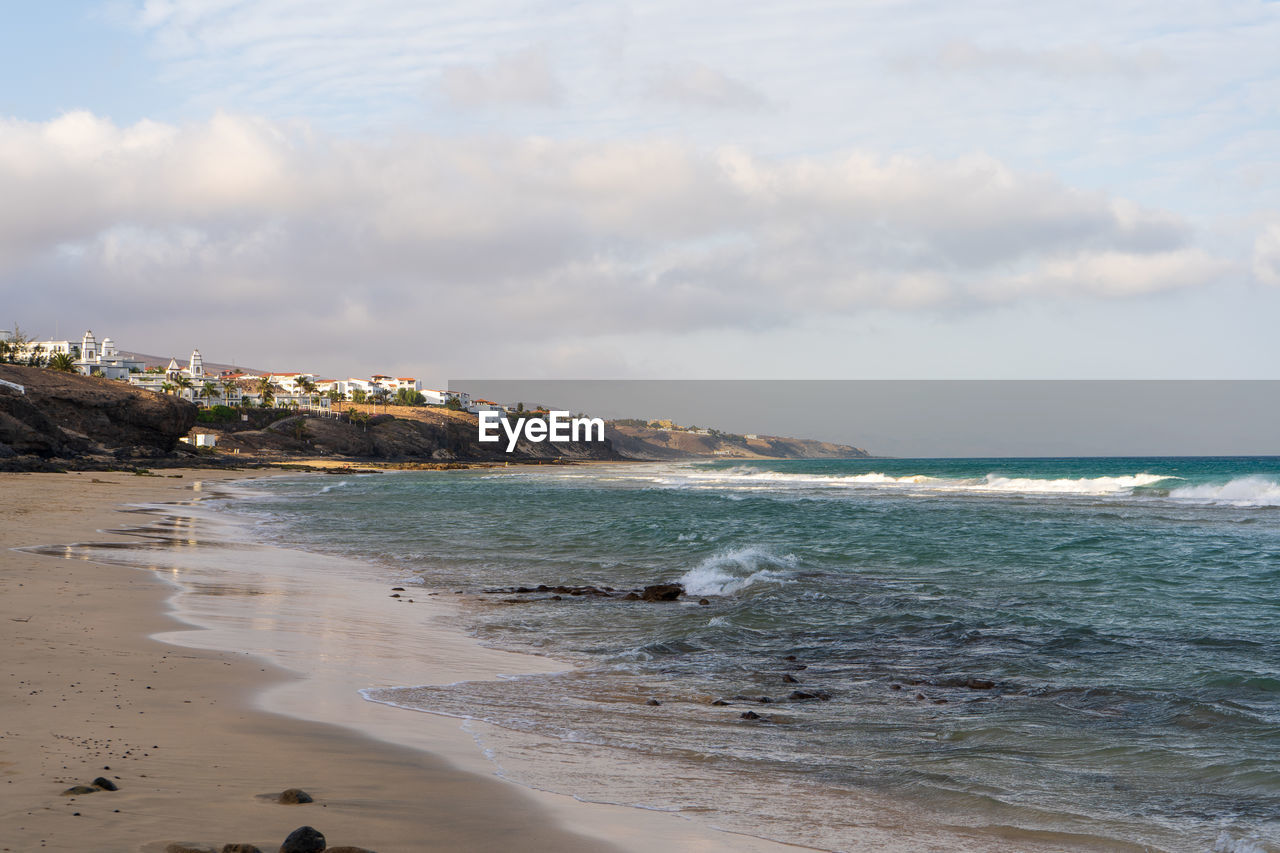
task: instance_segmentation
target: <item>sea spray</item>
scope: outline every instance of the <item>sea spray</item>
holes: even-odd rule
[[[685,589],[687,596],[718,596],[731,595],[759,582],[780,581],[785,578],[784,570],[794,568],[797,562],[795,555],[776,556],[767,549],[758,547],[746,547],[720,552],[707,558],[681,576],[678,581]]]

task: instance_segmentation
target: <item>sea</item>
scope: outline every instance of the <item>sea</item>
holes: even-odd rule
[[[886,459],[608,464],[269,478],[248,484],[224,505],[273,541],[351,558],[351,572],[373,573],[415,595],[436,592],[457,603],[460,623],[481,643],[562,661],[558,673],[434,685],[370,686],[366,700],[465,720],[498,773],[521,784],[592,801],[671,811],[722,829],[822,849],[944,849],[1280,851],[1280,457],[1218,458]],[[537,586],[605,586],[620,593],[658,583],[680,583],[686,594],[675,603],[538,591]]]

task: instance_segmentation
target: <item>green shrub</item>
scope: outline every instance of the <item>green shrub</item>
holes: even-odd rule
[[[219,404],[200,410],[197,414],[197,421],[201,423],[213,424],[214,423],[226,423],[237,419],[239,413],[237,409],[224,405]]]

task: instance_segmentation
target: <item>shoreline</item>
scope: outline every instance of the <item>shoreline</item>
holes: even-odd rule
[[[316,650],[292,649],[294,667],[280,656],[243,648],[258,626],[213,626],[206,601],[264,599],[264,591],[207,588],[229,572],[218,560],[234,542],[200,540],[211,522],[179,509],[206,485],[259,477],[265,472],[224,472],[196,468],[149,477],[103,472],[0,474],[0,542],[5,550],[0,582],[0,622],[8,632],[4,665],[11,676],[0,756],[4,801],[0,850],[82,850],[87,838],[102,849],[153,851],[175,840],[222,844],[249,839],[268,851],[300,824],[315,825],[334,844],[354,844],[384,851],[433,849],[506,850],[516,837],[524,850],[796,850],[794,846],[711,830],[673,814],[584,802],[501,780],[460,720],[377,705],[350,690],[356,669],[326,663],[310,673],[295,665]],[[432,601],[430,640],[452,657],[446,664],[439,655],[399,685],[528,671],[539,658],[486,649],[449,622],[453,608]],[[258,560],[269,553],[293,570],[335,558],[267,546],[249,546]],[[119,778],[120,791],[64,798],[60,791],[100,775]],[[154,553],[153,565],[140,567],[98,559],[85,550],[99,543],[120,554]],[[316,796],[316,804],[288,807],[261,800],[261,794],[299,786]],[[170,566],[167,582],[158,572],[166,555],[208,561],[195,592],[189,566]],[[160,530],[121,532],[128,512],[160,525]],[[386,612],[385,585],[375,582],[379,611]],[[350,607],[350,584],[340,584],[342,605]],[[137,504],[176,504],[173,508],[138,509]],[[355,633],[332,632],[340,645]]]

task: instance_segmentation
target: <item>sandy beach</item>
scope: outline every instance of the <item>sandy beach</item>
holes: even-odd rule
[[[159,477],[99,472],[0,475],[0,620],[5,681],[0,728],[0,851],[48,850],[161,851],[173,841],[213,846],[246,841],[270,852],[299,825],[316,826],[332,846],[355,845],[378,851],[779,850],[796,848],[708,830],[673,815],[578,802],[567,797],[528,790],[499,779],[459,721],[364,702],[355,689],[387,683],[390,671],[408,683],[431,683],[532,671],[550,662],[481,648],[450,624],[452,609],[444,603],[388,601],[384,587],[359,591],[325,580],[324,557],[242,543],[207,547],[208,522],[129,507],[187,501],[210,487],[248,474],[172,470]],[[423,633],[412,649],[390,648],[380,621],[411,618]],[[63,790],[103,775],[120,789],[66,797]],[[316,798],[310,805],[281,805],[263,795],[299,787]],[[148,572],[128,564],[148,549],[155,555]],[[106,543],[109,547],[16,550],[73,543]],[[146,538],[104,531],[150,525]],[[289,580],[291,572],[318,578],[307,587]],[[271,573],[251,570],[271,560]]]

